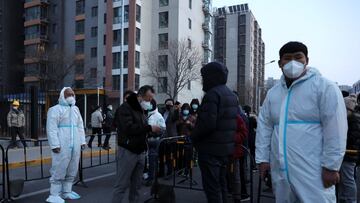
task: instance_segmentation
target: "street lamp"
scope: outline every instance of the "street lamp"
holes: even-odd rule
[[[262,89],[263,91],[264,87],[265,86],[260,87],[259,85],[257,88],[258,99],[257,100],[258,103],[257,108],[258,106],[257,110],[259,111],[260,109],[261,97],[260,93],[261,93],[260,89]],[[264,69],[265,67],[265,66],[275,62],[275,60],[272,60],[264,64]]]

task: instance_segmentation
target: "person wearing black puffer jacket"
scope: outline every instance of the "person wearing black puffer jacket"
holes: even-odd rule
[[[137,94],[131,93],[127,98],[125,103],[124,103],[117,109],[114,122],[117,127],[118,138],[117,163],[117,173],[115,178],[115,182],[112,203],[117,203],[122,202],[126,191],[129,187],[129,202],[138,202],[140,197],[140,192],[142,176],[145,163],[145,152],[147,149],[147,135],[150,133],[159,133],[161,129],[159,126],[153,125],[148,125],[144,111],[152,110],[152,105],[150,101],[153,99],[155,92],[152,86],[145,85],[140,88]]]
[[[209,203],[227,203],[226,167],[228,162],[228,157],[233,154],[235,146],[234,137],[237,127],[237,123],[238,101],[234,93],[226,86],[228,73],[227,69],[223,64],[216,62],[210,62],[201,69],[201,73],[203,81],[203,91],[206,93],[199,108],[197,121],[191,135],[192,141],[198,153],[199,166],[202,174],[203,187]]]

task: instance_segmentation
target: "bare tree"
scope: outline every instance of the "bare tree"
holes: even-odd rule
[[[41,86],[44,90],[58,89],[63,86],[63,82],[66,76],[74,70],[76,65],[76,60],[75,56],[71,57],[65,55],[62,51],[58,49],[53,48],[55,49],[45,50],[45,46],[41,45],[37,46],[33,53],[27,53],[27,59],[33,62],[38,62],[40,65],[39,74],[39,78]]]
[[[146,64],[148,65],[149,71],[147,75],[158,82],[159,86],[163,89],[165,94],[171,98],[176,99],[179,93],[191,82],[200,79],[200,73],[199,69],[202,59],[201,55],[199,51],[196,47],[191,46],[187,40],[183,40],[179,41],[173,41],[168,43],[167,49],[151,51],[151,52],[145,55]],[[166,77],[167,79],[167,84],[163,83],[161,80]],[[167,56],[167,63],[160,57]]]

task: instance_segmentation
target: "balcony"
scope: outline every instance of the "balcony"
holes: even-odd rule
[[[202,26],[202,28],[206,31],[210,31],[209,24],[207,23],[203,23]]]
[[[207,14],[205,15],[210,14],[210,12],[209,5],[204,4],[203,6],[203,10],[204,14]]]
[[[44,6],[48,6],[49,4],[49,0],[26,0],[24,6],[25,9],[28,8],[41,5]]]

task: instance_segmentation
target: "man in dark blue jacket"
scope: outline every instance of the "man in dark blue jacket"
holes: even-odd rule
[[[203,83],[203,91],[206,93],[199,108],[197,121],[191,136],[194,145],[198,152],[198,156],[199,164],[202,175],[203,186],[209,203],[223,203],[227,202],[226,171],[226,167],[229,155],[233,154],[235,145],[234,141],[234,137],[237,126],[236,120],[238,109],[238,102],[235,95],[226,85],[227,81],[228,71],[226,67],[220,63],[216,62],[212,62],[202,67],[201,72]]]

